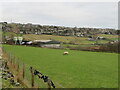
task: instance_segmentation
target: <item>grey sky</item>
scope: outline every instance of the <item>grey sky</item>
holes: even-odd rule
[[[10,22],[12,20],[13,22],[28,23],[35,23],[45,25],[52,25],[69,26],[86,27],[92,27],[109,28],[118,28],[117,24],[118,20],[118,12],[117,7],[118,9],[117,2],[5,2],[0,5],[2,15],[1,13],[0,16],[0,21],[6,21]]]

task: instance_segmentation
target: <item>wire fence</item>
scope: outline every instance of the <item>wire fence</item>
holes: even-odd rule
[[[15,74],[17,81],[23,84],[28,88],[49,88],[47,89],[55,88],[55,86],[52,81],[52,80],[48,78],[48,77],[37,71],[36,70],[33,66],[32,68],[30,65],[24,63],[22,60],[6,50],[7,49],[3,48],[3,52],[5,57],[6,63],[7,61],[7,64],[11,70],[13,74],[14,73]],[[35,72],[36,71],[36,74]]]

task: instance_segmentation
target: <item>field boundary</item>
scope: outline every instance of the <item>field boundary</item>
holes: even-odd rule
[[[35,70],[37,70],[32,67],[29,68],[24,66],[28,66],[22,62],[22,67],[21,67],[19,62],[20,60],[21,59],[17,58],[11,54],[7,52],[4,48],[2,48],[4,56],[4,58],[7,63],[8,67],[9,67],[11,72],[15,74],[17,81],[19,82],[28,88],[39,88],[39,85],[36,83],[35,78],[36,74],[35,76]],[[47,87],[45,88],[51,89],[52,87],[55,88],[55,86],[52,81],[52,80],[48,78],[48,80],[46,81],[44,80],[45,78],[43,78],[43,79],[46,84],[47,82]],[[31,78],[29,81],[26,77],[25,70],[26,68],[32,72],[30,72]],[[39,76],[37,76],[41,78],[40,79],[42,78]],[[29,69],[32,68],[32,70]],[[45,75],[41,75],[44,76],[45,77]]]

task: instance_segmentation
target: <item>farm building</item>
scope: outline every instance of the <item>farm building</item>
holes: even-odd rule
[[[60,48],[61,44],[60,46],[60,42],[52,40],[34,40],[33,44],[37,46],[43,47],[54,48]]]

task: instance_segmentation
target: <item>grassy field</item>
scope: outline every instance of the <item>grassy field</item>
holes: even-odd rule
[[[49,39],[63,42],[68,43],[82,44],[85,44],[83,45],[88,44],[92,44],[96,42],[94,41],[89,41],[88,38],[82,37],[67,36],[62,36],[48,35],[39,35],[31,34],[27,34],[22,36],[24,37],[24,38],[28,40],[48,40]],[[101,36],[112,40],[117,40],[118,38],[118,36],[116,35],[111,35],[110,35],[101,34],[97,36]],[[99,40],[98,43],[108,43],[108,41],[106,40]]]
[[[64,50],[50,49],[44,48],[30,47],[18,46],[4,45],[4,48],[7,48],[5,49],[21,59],[22,61],[23,62],[29,66],[32,66],[43,73],[44,74],[49,76],[53,81],[58,88],[99,88],[114,88],[118,87],[118,54],[112,53],[93,52],[81,51],[67,50],[69,51],[69,55],[63,55]]]
[[[63,36],[49,35],[38,35],[30,34],[26,34],[28,35],[23,35],[24,38],[30,40],[50,40],[48,39],[53,40],[69,43],[74,43],[79,44],[83,42],[81,41],[84,41],[88,38],[81,38],[69,36]]]
[[[89,41],[88,38],[82,37],[68,36],[63,36],[49,35],[42,35],[28,34],[23,35],[12,33],[14,32],[5,32],[1,34],[4,36],[10,36],[8,37],[17,36],[22,36],[25,38],[23,39],[29,40],[33,40],[31,41],[36,40],[50,40],[48,39],[53,40],[64,42],[67,43],[82,44],[80,45],[84,44],[82,45],[91,44],[95,43],[95,41]],[[99,36],[107,38],[111,40],[117,40],[118,39],[118,35],[111,35],[101,34],[96,35]],[[103,44],[103,43],[107,43],[110,41],[104,40],[98,40],[98,43]]]
[[[6,36],[10,36],[11,35],[16,36],[18,35],[12,32],[3,32],[3,35]]]
[[[99,36],[111,39],[118,39],[118,35],[109,35],[103,34],[99,34]]]

